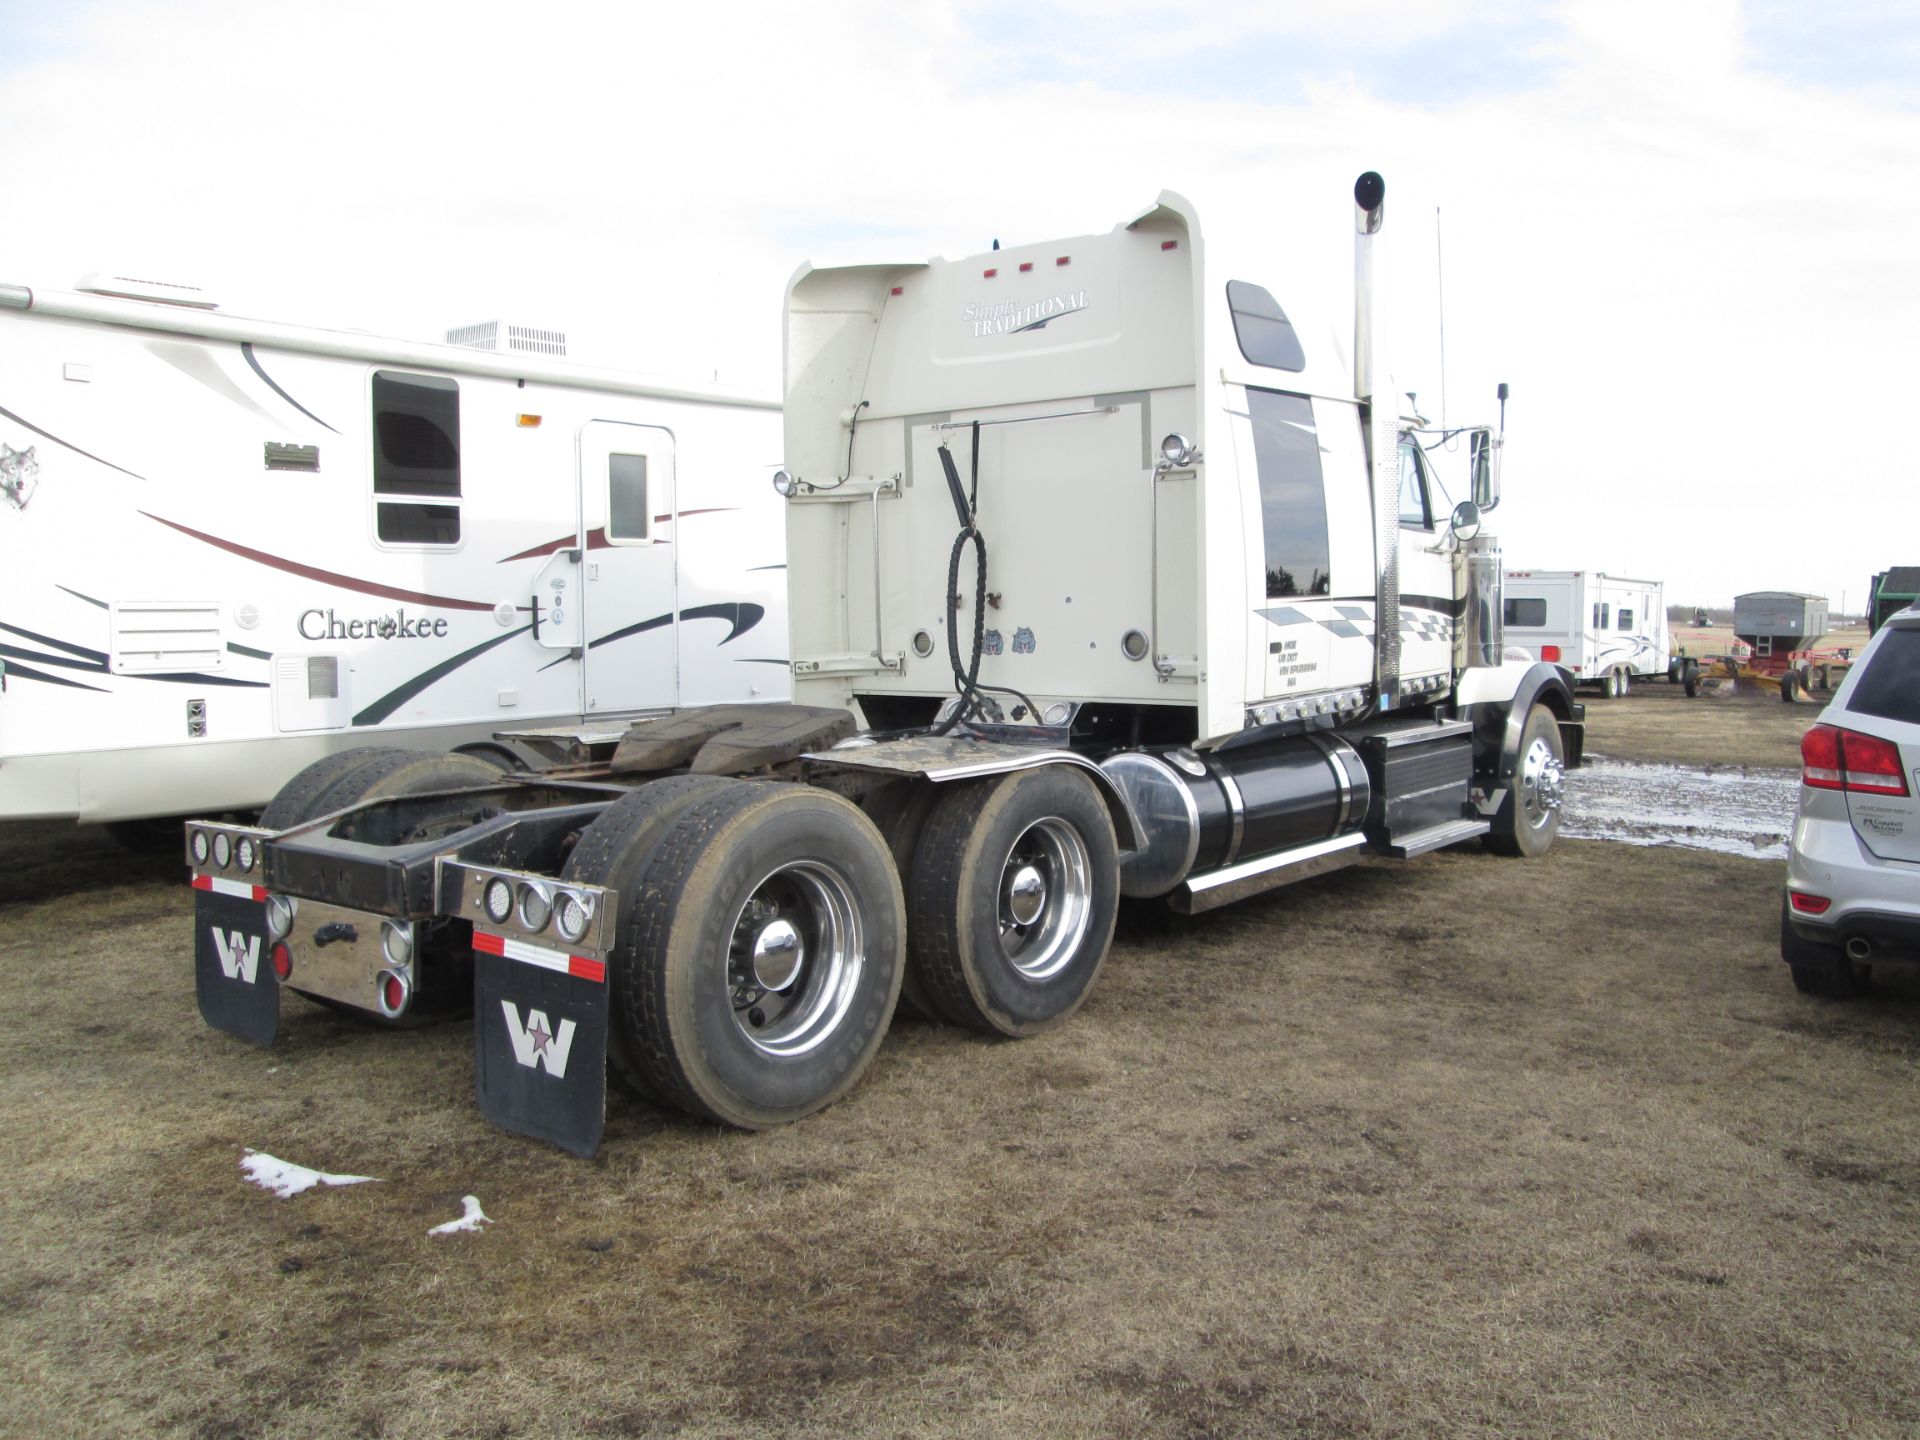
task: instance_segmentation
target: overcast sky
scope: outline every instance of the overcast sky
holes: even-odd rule
[[[782,288],[798,262],[912,259],[1108,229],[1172,188],[1200,202],[1203,227],[1256,226],[1272,233],[1275,270],[1260,277],[1290,311],[1345,316],[1351,281],[1351,181],[1367,167],[1387,176],[1391,368],[1436,418],[1442,389],[1436,275],[1444,273],[1447,418],[1492,417],[1494,383],[1510,381],[1505,504],[1493,519],[1509,563],[1664,578],[1670,600],[1720,604],[1746,589],[1808,589],[1858,609],[1872,571],[1920,561],[1920,492],[1906,455],[1920,299],[1920,0],[1580,0],[1520,7],[1499,21],[1466,0],[1270,0],[1186,6],[1131,0],[674,4],[177,1],[160,4],[0,2],[0,282],[63,286],[102,267],[201,284],[237,313],[437,339],[449,325],[496,317],[568,330],[576,358],[775,390]]]

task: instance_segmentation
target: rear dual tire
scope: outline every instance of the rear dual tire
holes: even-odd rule
[[[943,789],[928,816],[915,855],[909,892],[913,968],[926,1000],[942,1020],[984,1033],[1012,1037],[1037,1034],[1065,1022],[1089,994],[1111,944],[1119,897],[1117,842],[1105,803],[1087,778],[1066,765],[1049,765]]]
[[[663,822],[647,801],[635,801],[624,836],[583,834],[584,856],[571,872],[621,889],[611,966],[613,1027],[620,1035],[619,1065],[650,1097],[704,1119],[751,1130],[801,1119],[838,1099],[855,1084],[877,1051],[898,999],[904,962],[906,907],[887,842],[856,806],[826,791],[789,784],[721,781],[688,799],[684,792],[661,803],[675,812]]]

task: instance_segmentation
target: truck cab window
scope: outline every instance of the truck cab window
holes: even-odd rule
[[[373,377],[373,490],[376,497],[376,535],[381,542],[402,545],[454,545],[460,541],[460,493],[459,396],[457,382],[444,377],[377,371]]]
[[[617,543],[643,542],[651,538],[651,514],[648,500],[647,455],[613,453],[608,456],[609,474],[608,540]]]
[[[1311,401],[1304,396],[1251,388],[1247,390],[1263,516],[1266,595],[1271,598],[1330,594],[1330,550],[1323,476]]]
[[[1304,370],[1304,353],[1294,328],[1270,292],[1258,285],[1236,280],[1227,282],[1227,297],[1237,342],[1242,354],[1250,363],[1297,373]]]
[[[1418,446],[1411,441],[1403,440],[1400,445],[1400,523],[1402,527],[1432,529],[1431,504],[1424,469],[1424,464]]]

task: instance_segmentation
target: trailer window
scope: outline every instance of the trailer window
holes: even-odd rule
[[[1604,630],[1608,628],[1610,623],[1610,602],[1596,602],[1593,611],[1593,628],[1597,630]]]
[[[1544,628],[1547,623],[1547,603],[1544,597],[1510,597],[1504,600],[1504,623],[1509,626],[1524,628]]]
[[[445,377],[379,371],[373,375],[373,487],[376,497],[406,497],[376,500],[376,534],[382,542],[412,545],[450,545],[459,543],[461,478],[458,386]]]
[[[1263,514],[1266,593],[1270,598],[1330,594],[1330,552],[1323,476],[1311,402],[1302,396],[1249,388],[1248,396]]]
[[[608,540],[616,542],[646,541],[650,538],[651,514],[648,501],[647,456],[640,454],[611,453],[608,458],[609,500]]]
[[[1304,354],[1295,330],[1270,292],[1258,285],[1236,280],[1227,282],[1227,296],[1237,342],[1244,357],[1253,364],[1299,373],[1304,369]]]
[[[1400,443],[1400,523],[1403,527],[1432,529],[1432,521],[1429,494],[1418,446],[1408,440]]]
[[[1623,632],[1633,630],[1633,613],[1632,609],[1622,608],[1618,613],[1617,629]]]

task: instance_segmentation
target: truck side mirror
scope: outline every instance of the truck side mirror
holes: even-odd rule
[[[1450,520],[1450,532],[1456,541],[1464,543],[1477,537],[1481,524],[1481,510],[1473,501],[1463,501],[1454,507]]]
[[[1482,513],[1497,508],[1500,497],[1500,459],[1501,441],[1485,428],[1470,431],[1470,468],[1472,501]]]

